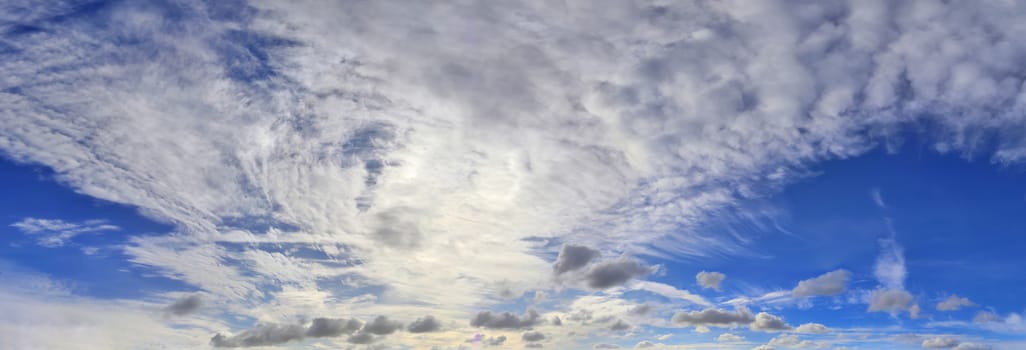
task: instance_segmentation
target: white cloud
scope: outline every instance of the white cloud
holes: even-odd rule
[[[711,306],[712,304],[704,298],[698,295],[689,292],[685,290],[681,290],[669,285],[661,283],[649,281],[636,281],[629,284],[627,288],[634,290],[641,290],[656,294],[674,300],[684,300],[702,306]]]
[[[791,294],[796,297],[819,296],[827,296],[840,294],[846,291],[847,287],[847,283],[850,277],[850,272],[843,269],[839,269],[827,273],[817,277],[805,280],[799,282],[797,286],[793,289]]]
[[[722,290],[721,289],[720,283],[726,278],[725,274],[718,272],[712,272],[700,271],[696,276],[696,280],[701,287],[709,289],[713,289],[718,291]]]
[[[868,311],[873,312],[885,312],[894,313],[901,311],[909,310],[912,305],[913,296],[908,292],[901,290],[895,290],[877,289],[871,293]]]
[[[742,336],[737,335],[729,333],[723,333],[717,337],[717,341],[720,342],[741,342],[745,340],[746,339]]]
[[[880,240],[880,253],[876,261],[874,270],[874,274],[878,281],[888,289],[897,290],[904,290],[904,282],[907,274],[903,249],[893,237]]]
[[[954,338],[948,337],[931,337],[923,340],[922,345],[923,348],[934,349],[944,349],[953,348],[961,342],[959,340]]]
[[[795,330],[798,333],[822,334],[826,334],[831,332],[831,330],[823,325],[818,323],[806,323],[798,326]]]
[[[697,223],[738,200],[787,183],[792,172],[816,161],[858,155],[921,119],[937,129],[928,142],[941,151],[972,152],[978,144],[993,144],[996,163],[1026,160],[1022,112],[1026,107],[1016,56],[1023,50],[1021,16],[1014,3],[903,3],[883,7],[860,1],[811,7],[816,11],[787,11],[790,6],[675,3],[664,6],[491,2],[484,4],[425,2],[295,2],[255,1],[252,22],[226,23],[206,14],[207,4],[182,2],[180,19],[146,7],[113,4],[103,27],[69,21],[28,36],[5,37],[0,83],[0,150],[12,159],[53,168],[58,180],[82,194],[139,208],[144,214],[175,226],[173,237],[153,235],[133,238],[123,249],[133,262],[208,292],[233,316],[267,319],[293,316],[317,309],[344,309],[372,315],[377,307],[399,310],[412,320],[428,309],[470,317],[476,307],[493,303],[502,290],[523,291],[549,287],[552,257],[559,242],[577,242],[614,255],[655,243],[668,255],[709,256],[740,253],[740,239],[692,230]],[[875,274],[887,290],[904,291],[905,268],[900,254],[882,255]],[[657,286],[658,290],[705,306],[701,297]],[[60,17],[45,7],[19,21]],[[260,248],[257,243],[295,246],[294,252]],[[373,302],[358,296],[374,290]]]

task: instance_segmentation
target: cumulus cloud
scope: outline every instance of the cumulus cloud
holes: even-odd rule
[[[672,322],[679,325],[696,326],[710,326],[727,327],[750,324],[755,321],[755,317],[746,309],[740,309],[732,311],[728,311],[720,309],[710,308],[699,311],[679,312],[672,317]]]
[[[656,346],[656,344],[646,340],[647,341],[641,341],[637,343],[634,347],[635,349],[639,349],[652,348]]]
[[[720,283],[726,278],[725,274],[718,272],[712,272],[700,271],[696,276],[696,280],[701,287],[708,289],[713,289],[719,291],[721,290]]]
[[[362,328],[363,324],[360,320],[352,319],[314,318],[306,333],[307,337],[336,337],[347,334],[350,334]]]
[[[958,310],[964,307],[974,306],[975,304],[971,302],[968,298],[953,295],[948,298],[940,302],[936,306],[936,310],[941,311],[953,311]]]
[[[765,312],[760,312],[755,316],[755,320],[750,325],[751,329],[761,331],[779,331],[790,330],[792,327],[785,322],[782,318]]]
[[[51,248],[63,246],[69,241],[75,237],[84,234],[120,230],[120,227],[108,223],[107,220],[96,219],[79,222],[70,222],[58,219],[43,219],[28,217],[9,225],[18,229],[26,234],[34,237],[39,245]]]
[[[385,316],[378,316],[371,321],[364,325],[361,331],[376,335],[387,335],[393,333],[398,330],[402,329],[402,323],[390,320]]]
[[[546,339],[546,336],[542,333],[538,331],[527,331],[529,332],[524,332],[521,337],[523,341],[528,342],[537,342]]]
[[[306,328],[301,325],[291,325],[263,324],[235,335],[231,336],[226,336],[219,333],[214,335],[210,340],[210,344],[215,347],[229,348],[263,346],[278,345],[292,341],[304,339],[306,336]]]
[[[895,313],[899,311],[910,310],[913,297],[909,292],[901,290],[894,290],[878,289],[871,292],[868,311],[873,312],[884,312]]]
[[[817,277],[805,280],[799,282],[797,286],[793,289],[791,294],[795,297],[820,296],[827,296],[840,294],[846,291],[847,287],[847,283],[850,278],[850,272],[843,269],[839,269],[824,274]]]
[[[203,300],[201,296],[197,294],[193,294],[180,298],[176,300],[165,308],[165,311],[173,315],[180,316],[192,313],[199,309],[203,304]]]
[[[651,310],[652,309],[650,305],[646,304],[642,304],[631,308],[628,312],[629,314],[636,315],[644,315],[648,314]]]
[[[527,311],[524,315],[520,316],[507,312],[497,313],[490,311],[482,311],[475,315],[470,321],[470,325],[474,327],[478,327],[496,329],[520,329],[532,327],[540,322],[540,316],[537,311],[532,309]]]
[[[419,318],[409,324],[406,330],[411,333],[422,333],[433,332],[437,331],[441,329],[441,323],[437,319],[429,315],[422,318]]]
[[[563,246],[558,256],[556,261],[553,265],[553,271],[557,275],[582,268],[600,255],[599,251],[588,247],[576,245],[568,244]]]
[[[830,329],[821,324],[817,323],[806,323],[798,326],[795,330],[798,333],[821,334],[825,334],[830,333]]]
[[[596,289],[605,289],[622,285],[632,279],[644,276],[653,272],[654,268],[642,265],[640,262],[632,259],[617,259],[596,264],[590,269],[584,277],[588,287]]]

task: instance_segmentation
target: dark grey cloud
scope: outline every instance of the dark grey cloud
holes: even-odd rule
[[[553,325],[558,326],[562,326],[562,321],[560,317],[556,316],[554,316],[552,321]]]
[[[543,348],[544,346],[542,344],[538,343],[529,343],[525,345],[525,348]]]
[[[798,284],[792,291],[792,295],[795,297],[820,296],[827,296],[840,294],[846,291],[847,287],[847,283],[850,277],[850,272],[843,269],[839,269],[834,271],[826,273],[817,277],[801,281]]]
[[[567,272],[579,269],[585,266],[600,255],[599,251],[588,247],[576,245],[568,244],[563,246],[553,266],[554,273],[558,275]]]
[[[215,347],[230,348],[277,345],[309,338],[337,337],[351,334],[347,341],[354,344],[367,344],[377,339],[373,335],[386,335],[394,332],[402,327],[401,323],[390,321],[385,316],[379,316],[371,322],[366,324],[355,318],[348,319],[334,318],[314,318],[308,325],[300,324],[281,325],[277,324],[263,324],[232,336],[227,336],[219,333],[212,337],[210,343]]]
[[[529,328],[540,322],[539,314],[533,309],[520,316],[507,312],[497,313],[490,311],[480,311],[470,322],[471,326],[495,329],[518,329]]]
[[[747,310],[743,309],[732,311],[728,311],[720,309],[710,309],[700,310],[702,311],[679,312],[673,316],[672,320],[674,324],[693,326],[725,326],[746,325],[755,321],[755,317]]]
[[[588,287],[596,289],[605,289],[622,285],[631,279],[644,276],[654,271],[654,269],[643,265],[636,260],[628,259],[618,259],[597,264],[588,271],[584,277]]]
[[[422,333],[433,332],[438,331],[441,327],[441,323],[437,319],[429,315],[422,318],[419,318],[408,325],[407,331],[411,333]]]
[[[363,326],[362,322],[356,319],[348,319],[314,318],[307,330],[306,335],[309,337],[337,337],[343,335],[351,334],[359,329]]]
[[[599,350],[600,349],[620,349],[621,347],[617,345],[604,343],[600,343],[593,346],[593,349]]]
[[[763,312],[761,312],[756,315],[754,322],[752,322],[750,326],[752,330],[765,331],[783,331],[792,329],[792,327],[785,322],[782,318]]]
[[[388,335],[402,328],[402,323],[394,321],[390,321],[386,316],[378,316],[370,322],[364,325],[360,332],[364,332],[376,335]]]
[[[622,320],[618,319],[615,323],[610,326],[609,329],[613,331],[622,331],[631,329],[632,327],[630,324],[626,323]]]
[[[230,348],[277,345],[296,340],[300,340],[305,338],[307,329],[301,325],[291,325],[263,324],[230,337],[225,336],[219,333],[214,336],[210,342],[213,347]]]
[[[165,308],[165,312],[178,316],[186,315],[194,312],[200,308],[203,304],[203,300],[201,296],[197,294],[193,294],[176,300],[170,305]]]
[[[546,339],[546,336],[542,333],[538,331],[527,331],[529,332],[524,332],[522,335],[522,340],[526,342],[537,342]]]
[[[499,346],[503,345],[507,338],[506,336],[500,335],[501,336],[486,338],[483,342],[484,344],[488,346]]]

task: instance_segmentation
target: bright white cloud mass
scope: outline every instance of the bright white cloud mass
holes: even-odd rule
[[[0,255],[1,279],[59,286],[71,262],[58,257],[85,252],[98,262],[75,267],[78,280],[47,294],[0,280],[0,349],[324,348],[371,349],[591,348],[598,345],[655,348],[1014,348],[1025,327],[991,328],[970,321],[980,307],[999,307],[995,322],[1019,315],[1026,305],[991,303],[965,290],[933,290],[915,277],[917,266],[960,268],[959,260],[911,262],[914,249],[928,250],[892,227],[876,236],[836,236],[870,251],[834,253],[831,262],[769,252],[766,239],[807,239],[789,231],[782,210],[754,206],[817,174],[817,164],[854,159],[882,149],[893,153],[915,138],[929,154],[953,155],[1007,170],[1019,179],[1026,154],[1026,3],[1011,1],[421,1],[0,1],[0,155],[17,166],[45,168],[60,187],[88,198],[129,208],[167,230],[155,232],[130,229],[99,209],[52,202],[52,211],[21,214],[4,206],[9,249],[48,248],[45,252]],[[903,197],[874,187],[866,203],[878,217],[899,222]],[[102,287],[132,273],[153,286]],[[901,333],[933,334],[916,345],[890,341]],[[788,268],[762,270],[752,261],[787,261]],[[37,266],[32,254],[47,254],[53,265]],[[750,230],[711,229],[721,222]],[[870,227],[838,222],[814,234],[844,226]],[[837,317],[839,308],[858,316]]]

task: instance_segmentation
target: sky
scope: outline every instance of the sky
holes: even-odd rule
[[[1026,231],[1026,3],[1014,1],[851,0],[541,1],[50,1],[0,0],[0,349],[570,349],[1026,349]]]

